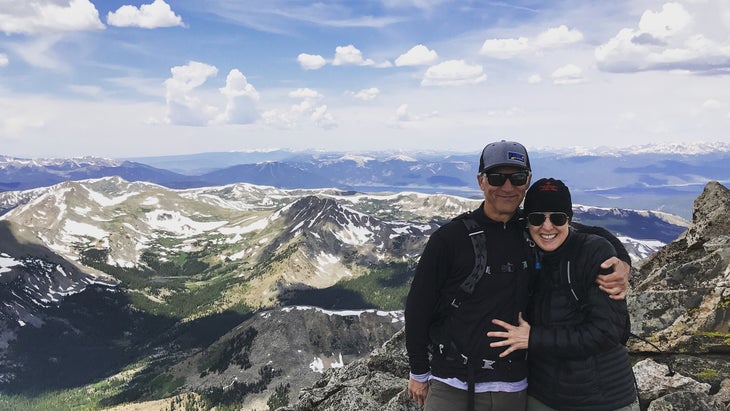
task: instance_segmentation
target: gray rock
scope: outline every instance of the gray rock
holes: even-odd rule
[[[707,394],[703,393],[687,391],[682,391],[669,394],[654,401],[650,404],[647,411],[726,411],[726,406],[720,402],[716,401],[713,397]]]
[[[379,349],[375,350],[369,358],[361,359],[347,365],[341,369],[330,370],[312,388],[303,390],[296,404],[280,408],[276,411],[403,411],[418,410],[417,405],[405,396],[408,380],[408,368],[405,352],[405,331],[401,329]]]
[[[632,319],[632,331],[640,336],[647,337],[665,351],[693,354],[704,353],[730,353],[730,243],[730,191],[717,182],[709,182],[694,204],[692,222],[684,234],[641,263],[632,277],[632,289],[627,299]],[[643,342],[631,340],[629,348],[634,352],[649,352],[655,350]]]
[[[651,401],[674,392],[697,392],[707,394],[710,390],[711,386],[707,383],[701,383],[691,378],[675,372],[670,375],[668,366],[657,362],[651,359],[645,359],[634,365],[633,369],[639,390],[639,396],[642,401]]]

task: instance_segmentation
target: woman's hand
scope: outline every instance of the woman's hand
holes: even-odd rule
[[[518,325],[516,326],[497,319],[492,320],[493,324],[503,327],[506,331],[492,331],[487,333],[488,337],[505,338],[501,341],[490,343],[490,347],[509,347],[498,356],[505,357],[516,350],[523,349],[527,349],[529,344],[530,324],[523,319],[521,313],[518,316]]]

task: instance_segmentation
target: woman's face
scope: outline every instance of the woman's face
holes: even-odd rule
[[[556,250],[567,238],[569,230],[569,218],[566,213],[556,212],[536,212],[528,214],[528,226],[531,237],[541,250],[549,252]]]

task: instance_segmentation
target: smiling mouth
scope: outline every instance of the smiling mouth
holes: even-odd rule
[[[546,240],[551,240],[558,236],[556,235],[558,234],[540,234],[540,237]]]

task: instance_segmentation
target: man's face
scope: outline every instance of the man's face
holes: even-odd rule
[[[484,211],[491,220],[507,222],[515,212],[523,200],[531,179],[531,174],[523,185],[514,186],[508,177],[502,186],[498,186],[490,185],[486,176],[481,173],[478,177],[478,183],[484,195],[485,202]],[[510,174],[518,172],[529,172],[523,169],[516,167],[507,166],[490,169],[488,173]]]

